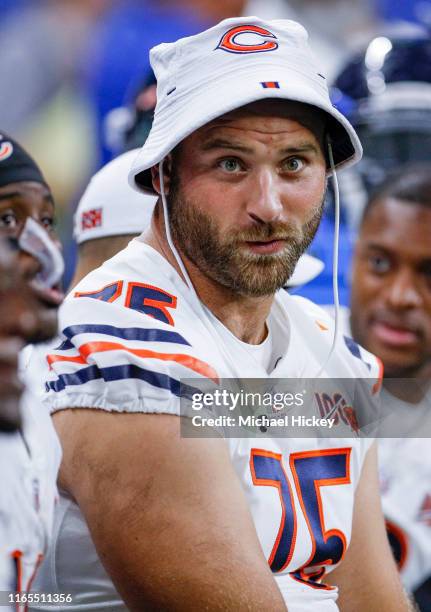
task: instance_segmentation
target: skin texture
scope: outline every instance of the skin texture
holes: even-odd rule
[[[431,209],[417,204],[402,202],[388,198],[375,203],[365,219],[360,231],[353,263],[353,284],[351,298],[351,325],[354,338],[368,350],[377,355],[383,361],[386,377],[403,377],[430,378],[431,371]]]
[[[79,245],[78,250],[78,256],[77,263],[74,275],[70,285],[70,290],[74,287],[89,273],[97,268],[109,259],[125,248],[130,241],[139,234],[128,234],[126,235],[110,236],[86,241]]]
[[[54,230],[54,203],[51,193],[47,187],[39,183],[30,181],[11,183],[0,188],[0,236],[6,236],[18,238],[28,217],[32,218],[42,226],[56,245],[61,248],[61,244]],[[48,292],[32,287],[35,317],[38,323],[33,326],[34,334],[26,337],[27,342],[41,342],[52,338],[57,332],[57,310],[62,296],[53,296]],[[39,264],[31,257],[21,251],[18,255],[18,261],[24,281],[31,283],[39,270]]]
[[[12,249],[8,238],[17,239],[28,217],[32,218],[45,228],[52,240],[59,246],[59,242],[54,232],[54,204],[52,196],[48,188],[40,183],[28,181],[8,184],[0,188],[0,431],[14,431],[20,424],[20,413],[19,404],[23,390],[23,386],[18,377],[18,352],[27,343],[44,341],[51,338],[57,333],[58,327],[57,311],[61,296],[39,288],[32,284],[40,269],[40,264],[31,256],[24,252]]]
[[[6,185],[0,188],[0,231],[16,237],[20,233],[27,218],[31,217],[43,226],[58,244],[54,231],[54,221],[55,215],[53,198],[47,187],[39,183],[30,181],[23,181]]]
[[[18,353],[25,344],[39,337],[50,337],[56,333],[56,310],[46,308],[39,297],[29,284],[39,270],[39,264],[29,255],[13,250],[6,238],[0,236],[0,431],[13,431],[20,425],[19,403],[23,390],[23,386],[18,377]]]
[[[223,439],[184,439],[179,436],[178,416],[146,414],[108,413],[98,410],[68,409],[54,414],[54,421],[63,445],[61,484],[77,501],[87,521],[98,553],[129,610],[237,610],[278,612],[287,609],[262,552],[244,496]],[[269,245],[267,227],[287,227],[298,235],[320,208],[326,185],[326,166],[322,148],[324,124],[301,105],[253,105],[213,122],[184,140],[179,153],[167,160],[165,171],[166,192],[169,196],[174,174],[182,199],[213,219],[219,240],[234,236],[236,231],[259,234],[267,244],[243,243],[236,248],[247,257],[281,253],[287,246],[287,239]],[[236,292],[225,279],[223,284],[206,269],[201,253],[188,257],[179,240],[177,244],[199,297],[239,339],[258,344],[265,335],[265,324],[274,296],[270,292],[259,296]],[[372,464],[373,479],[361,487],[358,526],[364,530],[355,539],[380,531],[372,523],[382,524],[381,509],[370,517],[365,502],[378,496],[377,478]],[[160,252],[173,266],[177,267],[167,242],[159,204],[150,228],[142,239]],[[384,592],[388,584],[400,590],[391,555],[385,546],[379,560],[390,568],[378,586]],[[394,598],[381,595],[382,610],[404,610],[403,604],[390,608]],[[154,189],[160,191],[159,169],[153,168]],[[255,282],[268,283],[258,267]],[[222,140],[226,143],[209,149],[208,141]],[[354,578],[351,587],[360,602]]]

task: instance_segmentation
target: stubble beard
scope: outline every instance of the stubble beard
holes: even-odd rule
[[[198,203],[184,197],[179,186],[178,179],[174,176],[167,199],[172,237],[178,249],[206,276],[234,293],[249,297],[260,297],[273,295],[276,291],[285,286],[292,275],[298,260],[312,242],[318,228],[323,210],[323,201],[318,204],[311,218],[304,225],[283,223],[266,223],[243,230],[234,229],[221,235],[219,228],[213,219],[200,207]],[[268,241],[277,239],[285,239],[285,246],[280,252],[273,254],[253,254],[243,243],[253,241]]]

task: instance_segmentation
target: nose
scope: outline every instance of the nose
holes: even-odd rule
[[[28,281],[32,281],[41,270],[41,263],[31,255],[23,251],[20,251],[19,254],[18,264],[22,275],[24,279]]]
[[[418,308],[422,305],[423,301],[422,295],[415,281],[415,277],[414,272],[409,269],[403,268],[391,279],[391,282],[388,287],[387,296],[388,303],[395,309],[403,310],[406,309]]]
[[[268,168],[266,168],[255,172],[252,182],[250,186],[250,190],[247,194],[247,212],[254,220],[260,223],[268,223],[278,220],[283,209],[281,198],[279,182],[279,178],[275,172]]]

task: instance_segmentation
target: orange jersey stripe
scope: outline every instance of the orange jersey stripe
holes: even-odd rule
[[[50,366],[55,362],[61,361],[86,364],[89,356],[94,353],[115,350],[122,350],[139,357],[157,359],[165,361],[173,361],[179,363],[185,367],[194,371],[218,383],[219,379],[217,372],[207,363],[186,354],[162,353],[146,349],[133,349],[118,343],[101,341],[97,342],[92,342],[82,345],[79,350],[81,356],[62,356],[53,354],[46,356]]]
[[[376,382],[373,386],[372,391],[373,394],[375,394],[379,391],[380,391],[382,384],[384,372],[384,367],[382,362],[377,356],[376,359],[378,363],[379,370],[378,371],[378,377]]]

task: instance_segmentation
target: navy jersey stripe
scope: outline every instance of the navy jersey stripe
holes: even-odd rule
[[[107,335],[126,340],[135,340],[149,342],[159,342],[174,343],[189,346],[191,346],[189,342],[183,338],[180,334],[172,331],[157,329],[133,328],[120,328],[108,325],[92,324],[84,324],[66,327],[63,332],[67,339],[57,350],[66,350],[72,348],[70,341],[76,335],[87,333],[98,333]]]
[[[53,349],[56,351],[64,351],[72,349],[76,348],[75,347],[71,341],[66,339],[58,346]]]
[[[199,390],[180,383],[180,381],[169,376],[140,367],[134,364],[127,364],[118,366],[112,366],[104,368],[98,368],[95,364],[71,374],[61,374],[56,381],[50,381],[46,383],[46,390],[51,391],[60,392],[68,386],[80,385],[93,380],[102,379],[107,382],[129,379],[140,379],[158,388],[165,389],[179,397],[186,397]]]
[[[74,373],[59,375],[58,379],[54,381],[45,382],[45,387],[46,391],[52,390],[58,392],[64,390],[66,386],[71,386],[83,384],[89,381],[98,379],[102,377],[98,366],[94,365],[84,368]]]
[[[361,353],[359,345],[350,337],[348,336],[344,336],[343,335],[345,344],[353,356],[354,356],[360,360],[367,366],[368,370],[371,370],[371,365],[363,359],[363,357]]]

